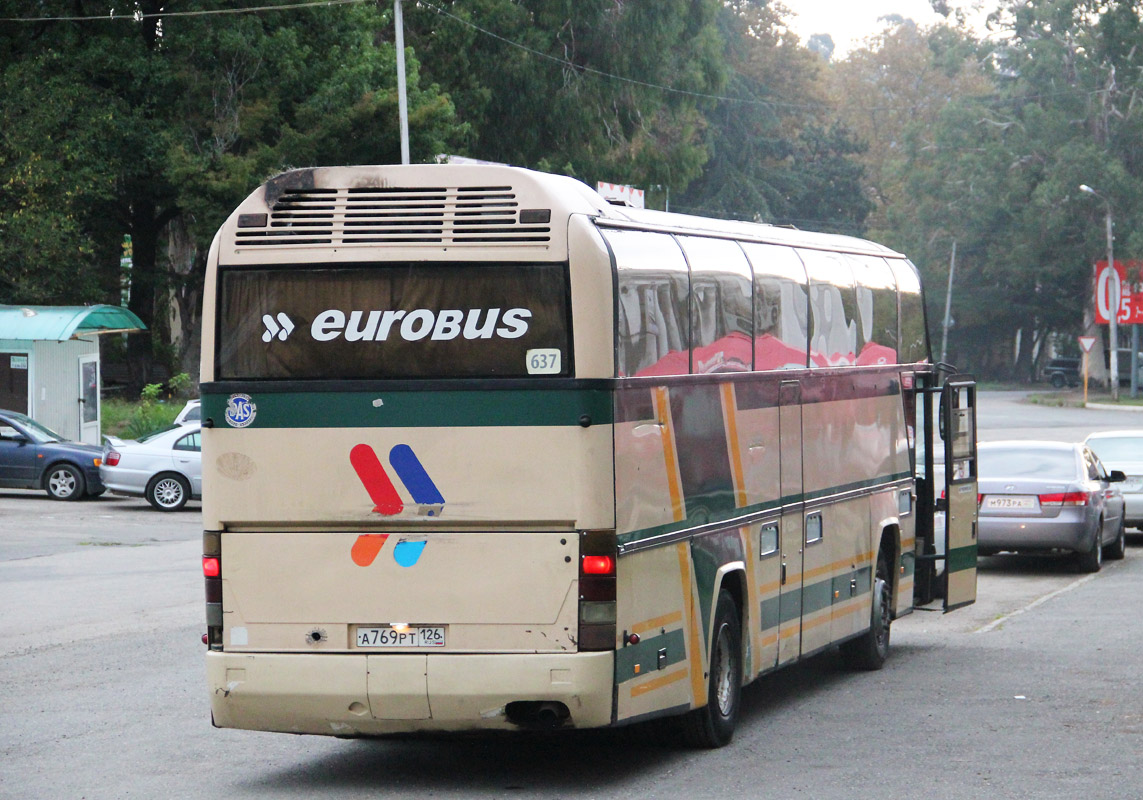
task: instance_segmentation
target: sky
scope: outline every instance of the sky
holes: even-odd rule
[[[815,33],[829,33],[836,47],[833,58],[844,58],[849,51],[859,48],[867,37],[880,33],[885,26],[878,18],[895,13],[912,19],[923,27],[939,22],[944,18],[932,11],[929,0],[785,0],[784,5],[791,10],[790,26],[804,43]],[[952,2],[953,6],[969,6],[967,2]]]

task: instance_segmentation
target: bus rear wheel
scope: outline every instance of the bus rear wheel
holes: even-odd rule
[[[683,734],[688,744],[696,747],[715,748],[726,746],[732,739],[740,709],[743,671],[741,641],[741,626],[736,602],[728,591],[721,590],[717,601],[710,657],[707,701],[705,706],[690,712],[683,718]]]
[[[890,629],[892,618],[892,602],[891,579],[888,561],[883,554],[878,559],[876,574],[873,585],[870,629],[860,636],[843,644],[841,648],[842,655],[850,666],[856,669],[872,671],[881,669],[889,655]]]

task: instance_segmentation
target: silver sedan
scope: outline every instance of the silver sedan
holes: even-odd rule
[[[1093,433],[1084,441],[1108,468],[1124,472],[1127,480],[1119,485],[1125,501],[1126,526],[1143,530],[1143,429],[1112,431]]]
[[[1117,487],[1126,477],[1119,471],[1109,472],[1087,445],[1055,442],[1009,441],[979,444],[979,551],[982,556],[1002,551],[1074,553],[1081,571],[1095,572],[1100,569],[1105,551],[1108,558],[1118,559],[1124,556],[1124,501]]]
[[[155,509],[166,511],[178,511],[191,499],[201,499],[202,486],[200,424],[171,427],[134,440],[121,440],[114,437],[106,437],[100,475],[107,489],[116,494],[145,497]]]

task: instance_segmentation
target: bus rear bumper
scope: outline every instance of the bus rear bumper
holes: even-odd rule
[[[213,723],[218,727],[353,737],[418,731],[517,730],[522,726],[510,718],[509,703],[562,704],[569,714],[562,727],[588,728],[609,725],[612,719],[614,656],[612,652],[570,654],[456,655],[389,654],[385,655],[234,653],[211,651],[206,657]]]

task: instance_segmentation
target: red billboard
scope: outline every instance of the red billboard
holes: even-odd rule
[[[1096,323],[1105,324],[1110,322],[1112,294],[1116,279],[1119,284],[1119,310],[1116,318],[1118,324],[1143,324],[1143,261],[1134,260],[1128,261],[1116,260],[1114,270],[1108,268],[1108,261],[1096,262],[1095,302]]]

